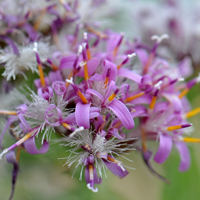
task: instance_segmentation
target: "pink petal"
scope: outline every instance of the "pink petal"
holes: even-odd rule
[[[191,162],[190,155],[187,145],[183,142],[175,142],[175,144],[179,152],[181,161],[180,160],[179,171],[187,171],[189,169]]]
[[[78,102],[80,103],[77,103],[75,111],[75,116],[77,124],[79,127],[82,126],[86,129],[89,129],[90,127],[89,112],[90,114],[90,103],[86,104],[83,104],[82,102]]]
[[[159,143],[159,147],[154,157],[154,159],[157,163],[161,164],[161,163],[165,162],[165,161],[168,157],[171,151],[172,147],[172,139],[169,135],[165,134],[160,134],[159,140],[160,139]]]
[[[131,114],[126,106],[120,101],[116,99],[114,99],[110,104],[105,107],[107,107],[111,110],[112,110],[114,114],[118,117],[122,124],[128,129],[132,129],[134,126],[134,122],[132,117]]]

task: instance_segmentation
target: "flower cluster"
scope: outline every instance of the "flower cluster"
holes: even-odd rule
[[[200,112],[200,108],[190,111],[190,104],[185,96],[193,86],[200,81],[199,76],[187,82],[185,80],[190,74],[190,65],[184,60],[178,64],[171,63],[157,55],[157,50],[162,40],[170,40],[166,34],[160,36],[154,35],[152,38],[154,42],[153,48],[147,48],[137,41],[131,42],[121,33],[93,28],[97,21],[83,22],[84,16],[79,16],[77,12],[83,2],[76,1],[69,3],[60,2],[55,4],[51,1],[45,1],[45,8],[30,1],[19,1],[28,7],[23,13],[15,9],[8,12],[1,12],[4,30],[0,35],[1,39],[5,43],[0,52],[0,59],[1,65],[5,70],[2,75],[6,80],[17,79],[22,74],[28,79],[30,75],[28,71],[36,72],[40,78],[34,80],[34,88],[25,88],[21,91],[10,88],[9,91],[2,92],[1,95],[12,95],[12,100],[7,107],[1,107],[0,114],[8,117],[0,139],[1,158],[5,155],[8,162],[13,164],[13,183],[12,198],[15,184],[19,169],[19,156],[22,148],[29,154],[45,154],[49,149],[52,134],[58,135],[60,139],[57,143],[65,146],[67,152],[65,165],[72,166],[80,170],[81,178],[84,170],[85,180],[88,188],[94,192],[98,191],[96,184],[100,184],[105,169],[109,169],[112,173],[120,178],[127,176],[128,172],[119,157],[133,150],[140,152],[145,164],[153,174],[165,181],[170,182],[157,173],[151,166],[150,159],[154,154],[154,161],[161,165],[168,157],[174,144],[177,148],[181,159],[179,170],[184,171],[190,167],[190,156],[187,146],[187,142],[199,142],[199,139],[183,136],[191,132],[190,123],[186,120]],[[5,149],[2,144],[7,129],[16,142]],[[148,146],[150,139],[159,145],[157,152],[153,152]],[[45,16],[49,21],[49,30],[40,30],[39,26],[45,22]],[[95,0],[91,5],[91,11],[106,2]],[[41,149],[36,148],[36,138],[40,138]],[[65,6],[63,13],[58,11],[59,6]],[[67,27],[71,27],[72,33],[64,32]],[[10,1],[2,1],[6,4]],[[20,35],[14,35],[19,31]]]

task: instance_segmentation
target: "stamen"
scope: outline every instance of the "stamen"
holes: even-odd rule
[[[117,69],[119,69],[129,61],[132,57],[136,56],[136,53],[131,53],[133,54],[128,54],[126,58],[123,60],[121,64],[117,66]]]
[[[115,57],[116,56],[120,45],[121,45],[124,35],[125,34],[121,34],[121,36],[113,52],[113,56]]]
[[[195,109],[186,113],[184,116],[184,118],[189,118],[194,116],[198,114],[199,112],[200,114],[200,107],[199,107]]]
[[[19,146],[32,136],[32,135],[36,133],[37,129],[34,130],[28,133],[22,138],[14,144],[12,145],[8,148],[4,149],[2,153],[0,155],[0,159],[2,159],[2,156],[8,152]]]
[[[152,63],[153,60],[155,56],[155,54],[153,51],[150,55],[148,60],[145,66],[144,67],[143,74],[145,75],[147,72],[149,67]]]
[[[87,82],[89,78],[89,75],[87,65],[86,49],[86,43],[84,43],[83,46],[82,54],[84,63],[83,67],[84,65],[84,77]]]
[[[68,124],[64,122],[63,124],[62,122],[63,127],[64,127],[69,130],[72,131],[76,130]]]
[[[108,100],[111,101],[115,98],[119,91],[118,87],[111,96],[110,94],[110,98],[109,96]]]
[[[160,88],[158,88],[155,92],[153,96],[152,100],[149,106],[149,109],[153,110],[152,109],[154,108],[156,101]]]
[[[42,67],[41,61],[39,57],[39,55],[37,51],[37,43],[35,41],[34,46],[33,52],[34,50],[36,57],[36,58],[38,65],[39,74],[41,83],[41,86],[44,87],[46,86],[44,75]]]
[[[200,143],[200,138],[195,138],[185,137],[181,139],[183,140],[182,141],[190,143]]]
[[[85,105],[86,103],[87,105],[88,101],[83,94],[79,89],[73,82],[73,78],[69,79],[71,80],[67,79],[66,78],[66,83],[70,83],[77,94]]]
[[[58,67],[49,59],[47,59],[47,61],[51,66],[54,71],[57,71],[58,69]]]
[[[17,112],[16,111],[12,111],[0,110],[0,114],[7,115],[17,115]]]
[[[192,126],[192,124],[185,124],[181,125],[171,126],[167,127],[167,131],[173,131],[179,129],[186,128]]]
[[[143,152],[146,152],[147,151],[146,140],[146,134],[144,130],[144,129],[141,128],[141,134],[142,138],[141,136],[142,140],[142,148]]]
[[[90,27],[88,26],[86,26],[86,29],[90,32],[96,35],[102,39],[107,38],[107,35]]]
[[[154,35],[150,38],[153,40],[156,40],[158,42],[156,43],[161,43],[164,39],[168,39],[169,37],[169,35],[168,34],[164,34],[160,36],[156,35]]]
[[[180,99],[187,94],[192,87],[196,84],[200,82],[200,73],[197,77],[188,82],[186,87],[181,93],[179,96]]]
[[[107,86],[109,81],[109,77],[111,72],[111,68],[108,68],[106,75],[105,82],[104,80],[105,89]]]
[[[22,146],[19,146],[17,150],[17,153],[16,158],[17,162],[19,162],[21,150],[22,148]]]
[[[73,137],[77,132],[84,130],[84,126],[83,128],[82,126],[78,128],[73,131],[74,132],[70,134],[69,137]]]
[[[46,8],[42,10],[40,15],[39,15],[37,20],[36,21],[33,26],[34,30],[37,31],[41,23],[41,21],[42,21],[47,10]]]
[[[153,90],[153,86],[152,88],[150,88],[145,91],[143,91],[139,93],[127,98],[125,101],[125,103],[129,102],[144,95],[152,91]]]
[[[90,60],[91,59],[91,55],[88,42],[87,32],[84,32],[84,36],[83,36],[86,44],[85,48],[86,47],[87,60]]]

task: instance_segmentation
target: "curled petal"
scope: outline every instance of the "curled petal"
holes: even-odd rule
[[[187,145],[183,142],[175,142],[176,148],[178,149],[180,156],[181,162],[180,160],[179,170],[183,172],[183,171],[187,171],[189,169],[191,162],[190,155]]]
[[[26,132],[30,132],[32,129],[28,123],[25,119],[22,113],[18,113],[18,116],[25,129],[28,131]]]
[[[159,147],[156,154],[155,153],[154,159],[157,163],[161,164],[161,163],[165,162],[165,161],[168,157],[171,151],[172,145],[172,139],[169,135],[165,134],[160,134],[160,135],[159,139],[160,137]]]
[[[75,116],[77,124],[79,127],[82,126],[86,129],[89,129],[90,127],[89,115],[90,111],[90,103],[86,104],[83,104],[82,102],[78,102],[80,103],[77,103],[75,111]]]
[[[132,117],[131,114],[126,106],[120,101],[116,99],[114,99],[110,104],[105,107],[107,107],[116,115],[124,126],[128,129],[132,129],[134,126],[134,122]]]
[[[49,144],[45,139],[40,149],[38,150],[35,143],[35,137],[32,137],[30,138],[24,142],[24,146],[27,152],[34,155],[35,154],[42,154],[46,153],[49,149]]]
[[[64,82],[62,81],[55,81],[52,85],[53,88],[56,94],[61,96],[62,94],[63,96],[66,91],[66,86]]]
[[[47,108],[44,115],[45,121],[52,126],[59,126],[61,124],[62,120],[62,114],[61,110],[54,105],[55,104],[50,104]],[[48,121],[50,120],[50,117],[52,122]]]
[[[49,100],[49,98],[53,97],[53,89],[49,86],[45,88],[40,88],[42,87],[38,88],[37,92],[39,96],[44,98],[45,100]]]

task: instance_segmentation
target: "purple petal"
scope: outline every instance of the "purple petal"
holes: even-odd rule
[[[57,70],[57,71],[50,72],[48,76],[51,83],[55,82],[56,81],[63,81],[63,80],[62,76],[61,71]]]
[[[191,162],[190,155],[187,145],[183,142],[175,142],[175,144],[179,152],[181,160],[180,163],[179,167],[179,171],[187,171],[189,169]]]
[[[100,184],[101,182],[101,178],[98,177],[97,172],[95,167],[93,165],[93,170],[94,180],[94,184]],[[90,183],[89,174],[89,165],[87,165],[85,169],[85,179],[86,183]]]
[[[152,155],[152,152],[148,150],[144,152],[142,152],[142,156],[145,163],[148,168],[153,175],[154,175],[163,181],[169,184],[171,182],[156,172],[153,168],[150,162],[150,159]]]
[[[138,74],[134,73],[134,72],[129,70],[129,69],[124,68],[120,68],[118,71],[118,76],[126,77],[126,78],[130,79],[139,84],[140,82],[141,84],[141,81],[142,77]]]
[[[171,151],[172,145],[172,138],[168,135],[164,134],[160,134],[159,140],[160,138],[159,147],[154,157],[154,159],[157,163],[161,164],[161,163],[165,162],[165,161],[169,155]]]
[[[138,48],[134,50],[136,51],[135,52],[141,62],[144,67],[148,61],[148,57],[149,59],[147,51],[146,51],[142,49]]]
[[[132,117],[131,114],[126,106],[120,101],[116,99],[114,99],[110,104],[105,107],[107,107],[111,110],[112,110],[114,114],[118,117],[122,124],[128,129],[132,129],[134,126],[134,122]]]
[[[107,134],[110,134],[115,137],[119,139],[119,140],[123,140],[125,138],[125,134],[123,134],[119,135],[118,130],[117,128],[114,128],[108,131],[110,132]]]
[[[107,70],[110,68],[111,72],[110,73],[109,79],[110,81],[113,80],[114,82],[117,75],[117,66],[113,63],[107,60],[105,60],[104,63],[104,69],[103,76],[106,77]]]
[[[172,103],[175,113],[180,113],[182,110],[182,105],[181,100],[178,96],[178,95],[166,93],[163,93],[163,95],[168,101]]]
[[[100,93],[95,90],[91,89],[87,89],[86,93],[87,93],[91,94],[97,97],[103,102],[104,98],[103,97]]]
[[[82,126],[86,129],[89,129],[90,127],[89,115],[90,111],[90,103],[86,104],[83,104],[82,102],[78,102],[80,103],[77,103],[75,111],[75,116],[77,124],[79,127]]]
[[[61,59],[60,64],[59,70],[60,69],[63,70],[61,69],[66,69],[73,68],[74,62],[77,56],[76,55],[72,55],[72,56],[65,57]]]
[[[119,178],[123,178],[128,175],[129,172],[124,168],[122,170],[122,166],[121,168],[117,163],[110,162],[104,159],[102,159],[107,168],[115,175],[119,177]]]
[[[141,105],[138,105],[134,107],[133,108],[134,111],[131,111],[131,114],[133,118],[144,116],[147,116],[147,108],[145,106]]]
[[[11,200],[14,194],[16,181],[17,181],[17,176],[19,172],[19,165],[16,159],[15,152],[13,151],[11,151],[7,153],[5,157],[6,157],[7,162],[13,164],[12,179],[12,189],[11,194],[9,198],[9,200]]]
[[[49,144],[45,139],[39,151],[37,148],[35,142],[35,137],[32,137],[30,138],[23,143],[25,148],[27,152],[34,155],[35,154],[42,154],[46,153],[49,149]]]
[[[111,95],[115,88],[116,88],[115,83],[114,81],[110,81],[110,83],[106,92],[104,99],[105,102],[110,95]]]
[[[92,77],[91,76],[89,80],[92,81],[100,81],[104,80],[104,79],[103,75],[98,74],[94,74]]]
[[[193,74],[193,70],[191,58],[190,57],[186,57],[179,63],[178,67],[181,75],[186,78],[191,76]]]
[[[87,60],[87,65],[89,76],[92,76],[95,72],[97,68],[98,67],[100,62],[99,59],[95,58],[91,58],[88,62]],[[82,68],[77,74],[77,76],[85,77],[84,76],[84,68]]]

